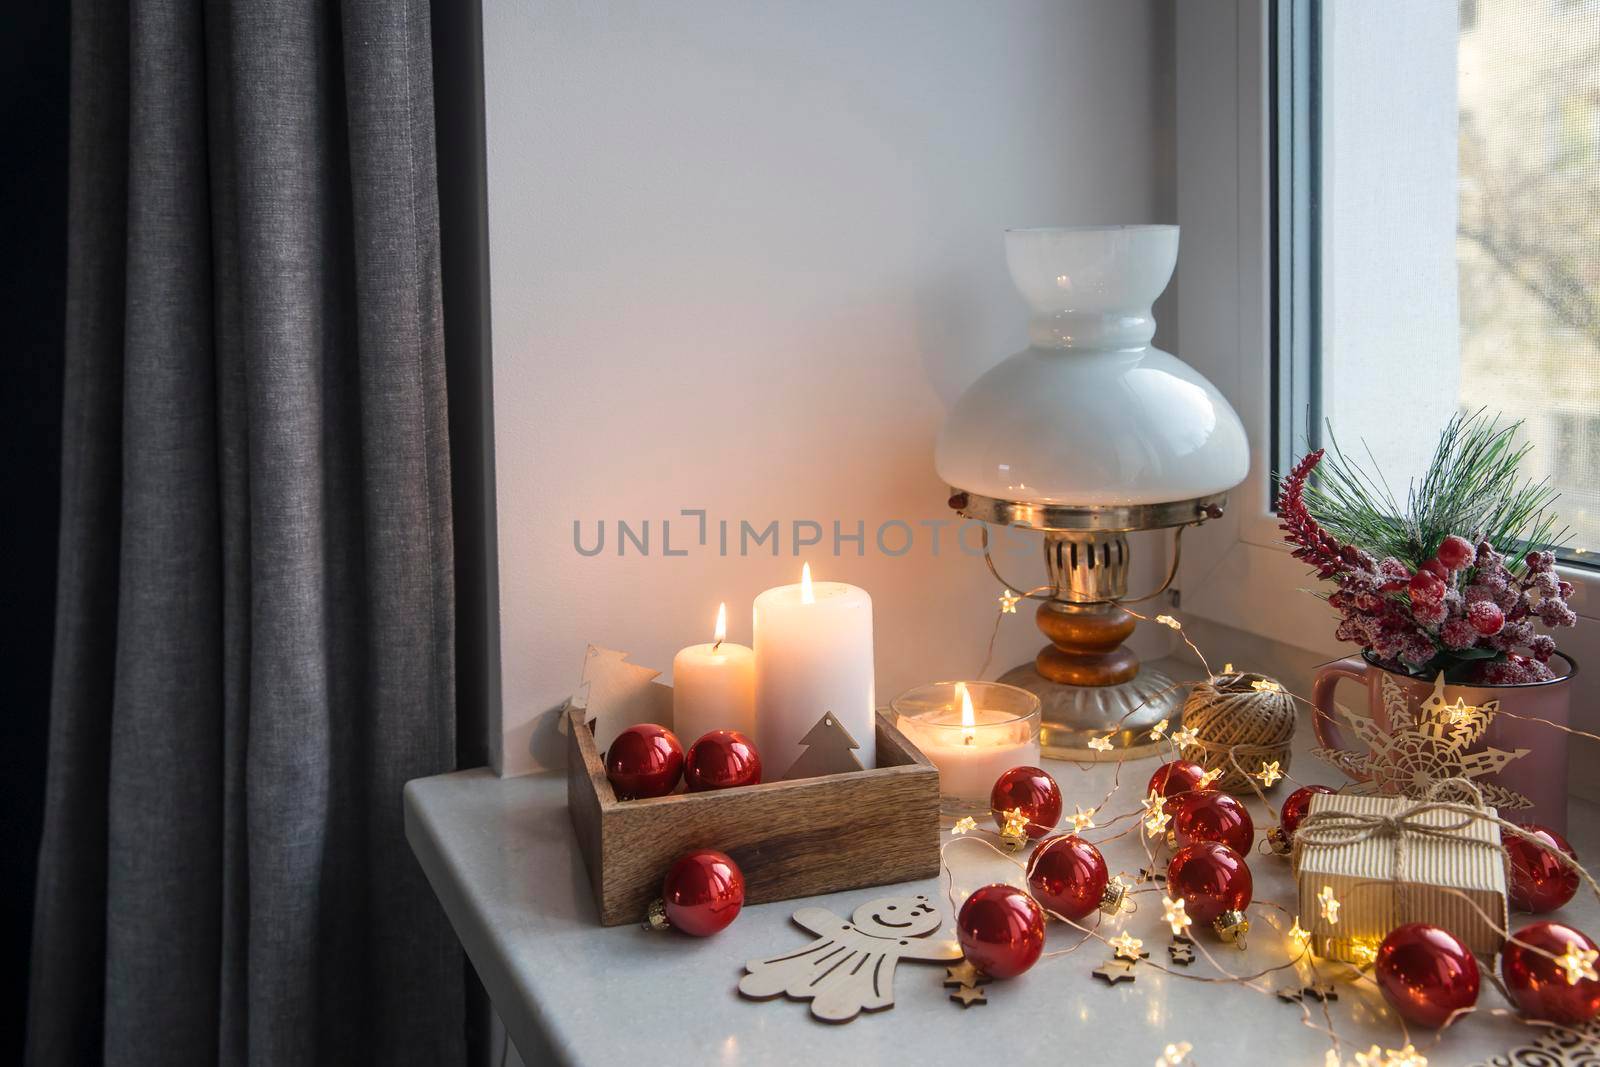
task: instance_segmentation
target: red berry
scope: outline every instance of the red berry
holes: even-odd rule
[[[1443,564],[1439,558],[1435,557],[1422,564],[1418,571],[1430,573],[1442,582],[1449,578],[1449,569]]]
[[[1444,581],[1427,569],[1426,565],[1411,577],[1408,583],[1409,592],[1413,601],[1437,601],[1443,598],[1445,588]]]
[[[1502,629],[1505,621],[1503,612],[1495,603],[1488,601],[1479,601],[1470,605],[1467,610],[1467,619],[1478,633],[1484,636],[1492,636]]]
[[[1469,565],[1475,557],[1475,549],[1471,542],[1457,535],[1451,535],[1443,541],[1437,553],[1437,560],[1450,571],[1460,570]]]

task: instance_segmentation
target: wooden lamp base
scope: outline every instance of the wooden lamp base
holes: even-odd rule
[[[1138,673],[1139,661],[1135,653],[1122,643],[1134,632],[1135,620],[1129,612],[1115,605],[1078,606],[1055,601],[1046,601],[1036,611],[1036,624],[1051,642],[1038,653],[1034,664],[1042,678],[1061,684],[1079,686],[1110,686],[1132,681]]]

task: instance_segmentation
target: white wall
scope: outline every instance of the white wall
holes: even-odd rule
[[[1168,3],[819,0],[802,4],[487,2],[484,15],[506,774],[562,763],[551,713],[574,688],[586,642],[632,651],[634,661],[666,669],[677,646],[705,639],[718,600],[729,602],[733,640],[749,642],[749,602],[763,587],[795,580],[801,562],[790,555],[718,558],[714,544],[677,559],[660,556],[660,521],[684,508],[707,508],[711,518],[866,523],[867,556],[807,552],[817,576],[862,584],[875,598],[879,698],[935,677],[970,676],[984,659],[998,592],[979,562],[950,549],[934,557],[923,529],[911,554],[891,559],[873,551],[870,532],[886,519],[943,519],[946,492],[933,473],[932,444],[948,405],[983,369],[1025,344],[1025,309],[1006,279],[1000,231],[1010,225],[1173,219],[1172,7]],[[1042,641],[1026,612],[1006,617],[992,673],[1030,657]],[[615,520],[652,520],[651,556],[618,558],[611,537]],[[587,539],[605,518],[607,552],[589,559],[574,551],[572,523],[581,519]],[[687,544],[692,525],[673,523],[674,548]],[[1157,552],[1148,551],[1136,584],[1155,570]],[[1030,555],[1018,581],[1041,573]]]

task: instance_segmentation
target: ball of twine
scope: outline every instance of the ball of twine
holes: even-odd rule
[[[1272,679],[1256,673],[1232,672],[1212,677],[1195,685],[1187,698],[1182,715],[1183,726],[1196,732],[1196,742],[1185,748],[1182,754],[1208,770],[1221,770],[1216,787],[1232,793],[1254,793],[1245,775],[1272,761],[1278,761],[1281,771],[1288,772],[1297,715],[1293,697]],[[1272,684],[1257,689],[1256,682]]]

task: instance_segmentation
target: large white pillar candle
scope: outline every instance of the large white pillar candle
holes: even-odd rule
[[[871,597],[862,589],[842,582],[812,582],[808,564],[799,583],[765,590],[754,600],[753,626],[756,667],[756,744],[764,766],[772,768],[768,780],[781,780],[805,750],[799,741],[829,712],[858,744],[854,754],[863,768],[875,768],[875,696]]]
[[[726,641],[726,606],[720,604],[712,643],[688,646],[677,653],[673,661],[673,729],[685,749],[711,730],[728,729],[741,731],[754,742],[755,714],[754,698],[755,658],[751,648]]]

